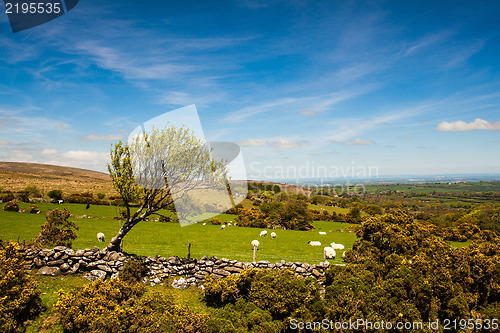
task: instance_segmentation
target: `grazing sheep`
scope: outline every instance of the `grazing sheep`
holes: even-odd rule
[[[207,225],[206,224],[206,223],[207,222],[203,223],[203,226]]]
[[[229,227],[233,226],[232,225],[232,223],[230,222],[226,225]]]
[[[270,235],[272,239],[275,239],[277,235],[275,232],[272,232]]]
[[[97,234],[97,238],[99,242],[103,242],[105,241],[105,237],[104,233],[100,232],[98,233]]]
[[[260,232],[260,237],[265,237],[267,234],[267,232],[268,231],[264,230]]]
[[[342,254],[342,258],[345,262],[346,256],[346,252],[345,250]]]
[[[57,203],[59,204],[61,204],[65,201],[61,200],[58,200]]]
[[[317,241],[310,241],[307,243],[311,246],[321,246],[321,242]]]
[[[224,230],[226,227],[227,226],[223,224],[222,226],[221,224],[221,230]]]
[[[320,235],[326,235],[326,232],[319,232]]]
[[[335,259],[336,255],[336,251],[331,247],[324,247],[324,258],[326,261],[326,258],[331,259]]]
[[[333,242],[333,243],[330,244],[331,247],[336,250],[344,250],[345,246],[344,248],[344,245],[340,244],[337,244]]]

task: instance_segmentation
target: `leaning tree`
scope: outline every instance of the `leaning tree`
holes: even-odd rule
[[[162,130],[154,128],[149,132],[138,134],[126,144],[120,141],[111,148],[111,163],[108,168],[114,186],[122,198],[125,209],[124,216],[124,223],[116,235],[111,240],[107,248],[111,251],[122,251],[122,241],[125,236],[133,227],[153,214],[163,216],[162,210],[171,208],[175,205],[183,203],[187,210],[200,211],[192,207],[201,204],[192,199],[186,206],[186,200],[193,197],[194,190],[208,187],[212,184],[224,184],[226,171],[223,161],[215,161],[211,156],[211,148],[186,127],[178,127],[168,124]],[[133,211],[132,206],[138,204],[137,210]]]

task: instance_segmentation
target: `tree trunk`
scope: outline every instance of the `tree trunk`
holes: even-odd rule
[[[108,251],[110,251],[123,252],[122,247],[122,245],[123,239],[128,232],[132,229],[133,224],[129,221],[127,221],[120,229],[116,236],[113,237],[107,247]]]

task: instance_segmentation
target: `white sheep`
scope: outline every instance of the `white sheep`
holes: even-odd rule
[[[326,232],[319,232],[320,235],[326,235]]]
[[[206,223],[207,222],[203,223],[203,226],[207,225],[206,224]]]
[[[275,239],[277,235],[275,232],[271,232],[270,236],[271,236],[272,239]]]
[[[264,230],[260,232],[260,237],[265,237],[267,234],[267,232],[268,231]]]
[[[311,246],[321,246],[321,242],[317,241],[310,241],[307,243]]]
[[[229,227],[233,226],[232,225],[232,223],[230,222],[226,225]]]
[[[103,242],[105,241],[105,237],[104,233],[100,232],[98,233],[97,234],[97,238],[99,242]]]
[[[61,200],[56,201],[59,203],[57,204],[60,204],[65,203],[63,202],[65,201]]]
[[[345,250],[342,254],[342,258],[345,262],[346,256],[346,252]]]
[[[337,244],[333,242],[330,245],[333,249],[338,250],[343,250],[345,249],[344,245],[341,244]]]
[[[336,251],[331,247],[324,247],[324,260],[326,260],[326,258],[331,259],[335,259],[336,255]]]
[[[221,224],[221,230],[224,230],[226,227],[227,226],[223,224],[222,226]]]

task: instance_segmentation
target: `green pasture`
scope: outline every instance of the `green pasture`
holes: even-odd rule
[[[470,182],[468,183],[437,183],[415,184],[399,184],[377,185],[366,185],[365,187],[367,192],[370,193],[382,191],[395,191],[407,193],[425,193],[429,194],[433,192],[440,193],[453,193],[457,194],[464,193],[500,192],[500,182]]]
[[[350,209],[346,208],[337,207],[321,205],[310,204],[309,203],[308,208],[312,210],[316,210],[320,211],[322,208],[330,213],[334,212],[338,214],[340,213],[342,214],[346,214],[350,212]]]
[[[350,224],[344,223],[318,221],[314,222],[316,229],[311,231],[274,230],[268,229],[268,236],[262,237],[258,236],[263,229],[234,227],[227,227],[222,231],[220,226],[200,223],[182,227],[177,223],[169,222],[143,221],[133,228],[124,239],[124,251],[135,254],[152,256],[157,255],[186,257],[188,245],[191,242],[191,256],[196,259],[205,255],[229,258],[244,261],[252,261],[253,250],[251,244],[252,240],[257,239],[261,243],[257,253],[257,260],[267,260],[271,262],[277,262],[281,260],[315,263],[322,261],[323,255],[323,246],[327,246],[332,242],[344,244],[347,249],[351,248],[356,238],[355,234],[344,230]],[[119,231],[122,221],[110,218],[115,215],[115,206],[92,206],[86,211],[85,205],[71,204],[54,205],[50,204],[40,204],[40,209],[65,208],[76,216],[86,215],[91,218],[71,218],[79,226],[78,237],[73,243],[73,249],[81,249],[96,246],[103,248],[107,245],[107,241]],[[35,214],[0,211],[0,237],[5,240],[23,240],[30,241],[38,234],[40,226],[45,222],[45,214]],[[235,215],[222,214],[217,217],[224,223],[235,220]],[[106,236],[106,243],[99,243],[96,236],[97,232],[103,232]],[[312,247],[308,245],[308,241],[321,241],[322,247]],[[342,263],[341,253],[337,253],[337,258],[331,262]],[[274,240],[269,236],[273,230],[279,235]],[[325,231],[328,235],[319,235],[319,231]],[[107,218],[91,217],[99,214]],[[23,208],[27,205],[21,204]]]

